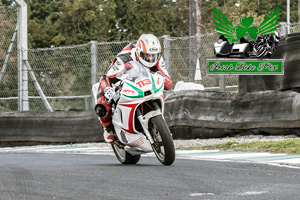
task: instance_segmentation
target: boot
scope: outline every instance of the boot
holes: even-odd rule
[[[104,133],[103,134],[104,140],[108,143],[110,143],[114,141],[115,139],[114,135],[113,134],[112,129],[108,126],[104,126],[103,124],[103,129]]]

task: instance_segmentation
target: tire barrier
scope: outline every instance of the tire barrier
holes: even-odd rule
[[[198,91],[180,91],[171,93],[165,98],[165,117],[172,132],[175,139],[216,138],[237,135],[257,134],[270,135],[287,135],[294,134],[300,136],[300,94],[293,91],[265,91],[242,94],[233,94],[216,92]]]
[[[199,91],[180,91],[176,92],[170,92],[166,95],[165,102],[165,118],[175,139],[216,138],[237,135],[257,134],[270,135],[287,135],[294,134],[300,136],[300,94],[293,91],[265,91],[242,94],[233,94],[217,92]],[[67,112],[4,112],[0,113],[0,146],[32,145],[41,144],[55,144],[70,143],[93,142],[103,142],[103,132],[96,115],[94,111],[69,111]]]

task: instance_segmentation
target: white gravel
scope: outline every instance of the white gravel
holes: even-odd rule
[[[282,140],[300,138],[300,137],[299,137],[295,135],[277,136],[273,136],[253,135],[249,135],[247,136],[241,136],[233,137],[219,138],[203,139],[183,140],[174,140],[175,148],[182,147],[203,146],[219,144],[225,143],[230,141],[233,142],[233,141],[241,143],[251,142],[260,141],[280,141]],[[97,147],[101,148],[110,147],[110,144],[104,143],[87,143],[83,144],[77,144],[75,145],[80,145],[93,147]]]
[[[241,143],[249,142],[262,141],[280,141],[289,139],[293,139],[300,138],[300,137],[296,136],[297,135],[276,136],[251,135],[247,136],[230,137],[222,138],[201,139],[183,140],[174,140],[175,148],[184,147],[203,146],[219,144],[224,143],[231,141],[231,142],[235,141]],[[107,143],[103,142],[100,142],[96,143],[82,143],[66,144],[68,145],[72,145],[80,147],[85,147],[106,148],[111,148],[111,145]],[[39,145],[35,146],[30,146],[30,148],[38,147],[40,148],[47,147],[47,148],[51,147],[55,147],[58,145]],[[19,147],[21,146],[12,148],[26,148],[25,146]]]

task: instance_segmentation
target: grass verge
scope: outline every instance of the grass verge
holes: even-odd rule
[[[242,143],[234,142],[228,142],[221,144],[205,146],[182,147],[179,148],[181,149],[198,150],[211,150],[215,149],[224,150],[232,150],[246,152],[264,152],[277,153],[296,154],[300,154],[300,139],[290,139],[281,141],[259,142]]]

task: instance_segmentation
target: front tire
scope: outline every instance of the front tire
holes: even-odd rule
[[[153,117],[149,121],[149,131],[154,141],[154,144],[152,144],[152,148],[156,156],[161,163],[165,165],[170,165],[174,162],[175,158],[175,149],[174,144],[171,133],[168,126],[165,121],[161,115]]]
[[[267,50],[268,49],[264,46],[260,46],[257,51],[256,53],[256,57],[259,58],[265,55],[265,54]]]
[[[114,142],[111,144],[114,152],[118,160],[123,164],[136,164],[140,159],[140,155],[138,155],[134,156],[125,151],[125,150],[117,145]]]

